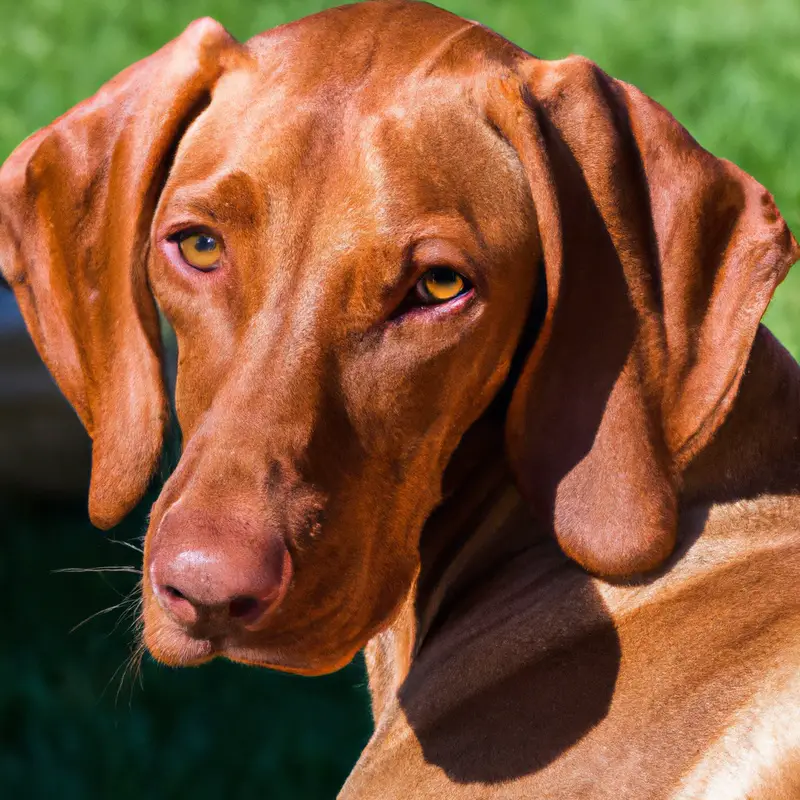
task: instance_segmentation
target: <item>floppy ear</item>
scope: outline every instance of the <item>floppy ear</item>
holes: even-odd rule
[[[704,151],[667,111],[634,88],[611,78],[586,59],[571,57],[557,63],[525,59],[522,82],[505,82],[495,95],[494,122],[517,151],[528,174],[539,226],[547,287],[547,315],[514,389],[507,417],[507,453],[519,487],[538,516],[548,522],[565,552],[592,573],[622,577],[657,567],[675,546],[681,473],[719,428],[733,404],[760,320],[775,288],[800,254],[768,191],[735,166]]]
[[[208,19],[193,22],[181,36],[107,83],[94,95],[22,143],[0,169],[0,269],[14,292],[37,349],[93,439],[92,472],[89,506],[92,521],[103,529],[117,523],[143,495],[159,458],[168,410],[161,374],[158,315],[147,285],[146,269],[150,227],[157,200],[178,141],[189,124],[207,105],[214,85],[236,43],[219,24]]]

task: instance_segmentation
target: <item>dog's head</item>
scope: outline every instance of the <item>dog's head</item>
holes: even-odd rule
[[[570,556],[592,572],[620,576],[656,567],[673,549],[681,471],[716,431],[732,404],[761,315],[774,289],[798,253],[768,193],[739,169],[704,152],[664,109],[585,60],[538,61],[486,29],[422,3],[370,2],[326,12],[238,44],[214,21],[204,20],[21,145],[0,172],[0,264],[17,297],[39,351],[93,437],[92,519],[103,528],[115,524],[143,495],[159,457],[168,411],[160,368],[157,304],[176,331],[179,354],[176,406],[185,449],[154,507],[146,540],[143,589],[146,642],[156,657],[174,664],[199,662],[215,653],[299,672],[323,672],[342,665],[396,613],[418,574],[420,531],[441,497],[442,474],[459,442],[514,374],[505,430],[507,457],[523,496]],[[519,353],[532,299],[543,274],[548,304],[532,347]]]

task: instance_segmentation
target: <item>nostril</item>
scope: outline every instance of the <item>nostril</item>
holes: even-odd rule
[[[183,592],[173,585],[155,583],[154,588],[156,597],[161,607],[171,615],[176,621],[185,626],[193,625],[198,622],[200,614],[200,607],[196,604]]]
[[[230,618],[249,621],[259,616],[262,609],[262,604],[254,597],[243,596],[234,598],[229,604],[228,611]]]

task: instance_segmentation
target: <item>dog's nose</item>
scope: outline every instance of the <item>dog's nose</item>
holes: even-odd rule
[[[257,628],[264,618],[281,600],[289,580],[291,571],[291,557],[282,542],[273,542],[260,555],[250,548],[234,547],[176,548],[166,547],[156,548],[151,558],[150,579],[158,603],[169,616],[189,632],[203,637],[228,633],[238,627]]]

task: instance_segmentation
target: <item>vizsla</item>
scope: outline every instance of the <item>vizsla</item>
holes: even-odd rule
[[[37,347],[93,438],[91,519],[103,529],[115,524],[141,497],[158,462],[168,411],[160,366],[157,303],[176,331],[180,351],[176,403],[184,444],[181,460],[152,510],[144,556],[144,637],[151,654],[168,665],[196,664],[219,656],[308,675],[336,670],[366,646],[376,730],[340,796],[349,799],[560,798],[774,800],[800,797],[800,368],[759,323],[771,295],[800,253],[768,192],[738,168],[709,154],[659,105],[581,57],[540,61],[483,27],[422,3],[388,0],[336,8],[237,44],[215,21],[203,20],[21,145],[0,172],[0,253]]]

